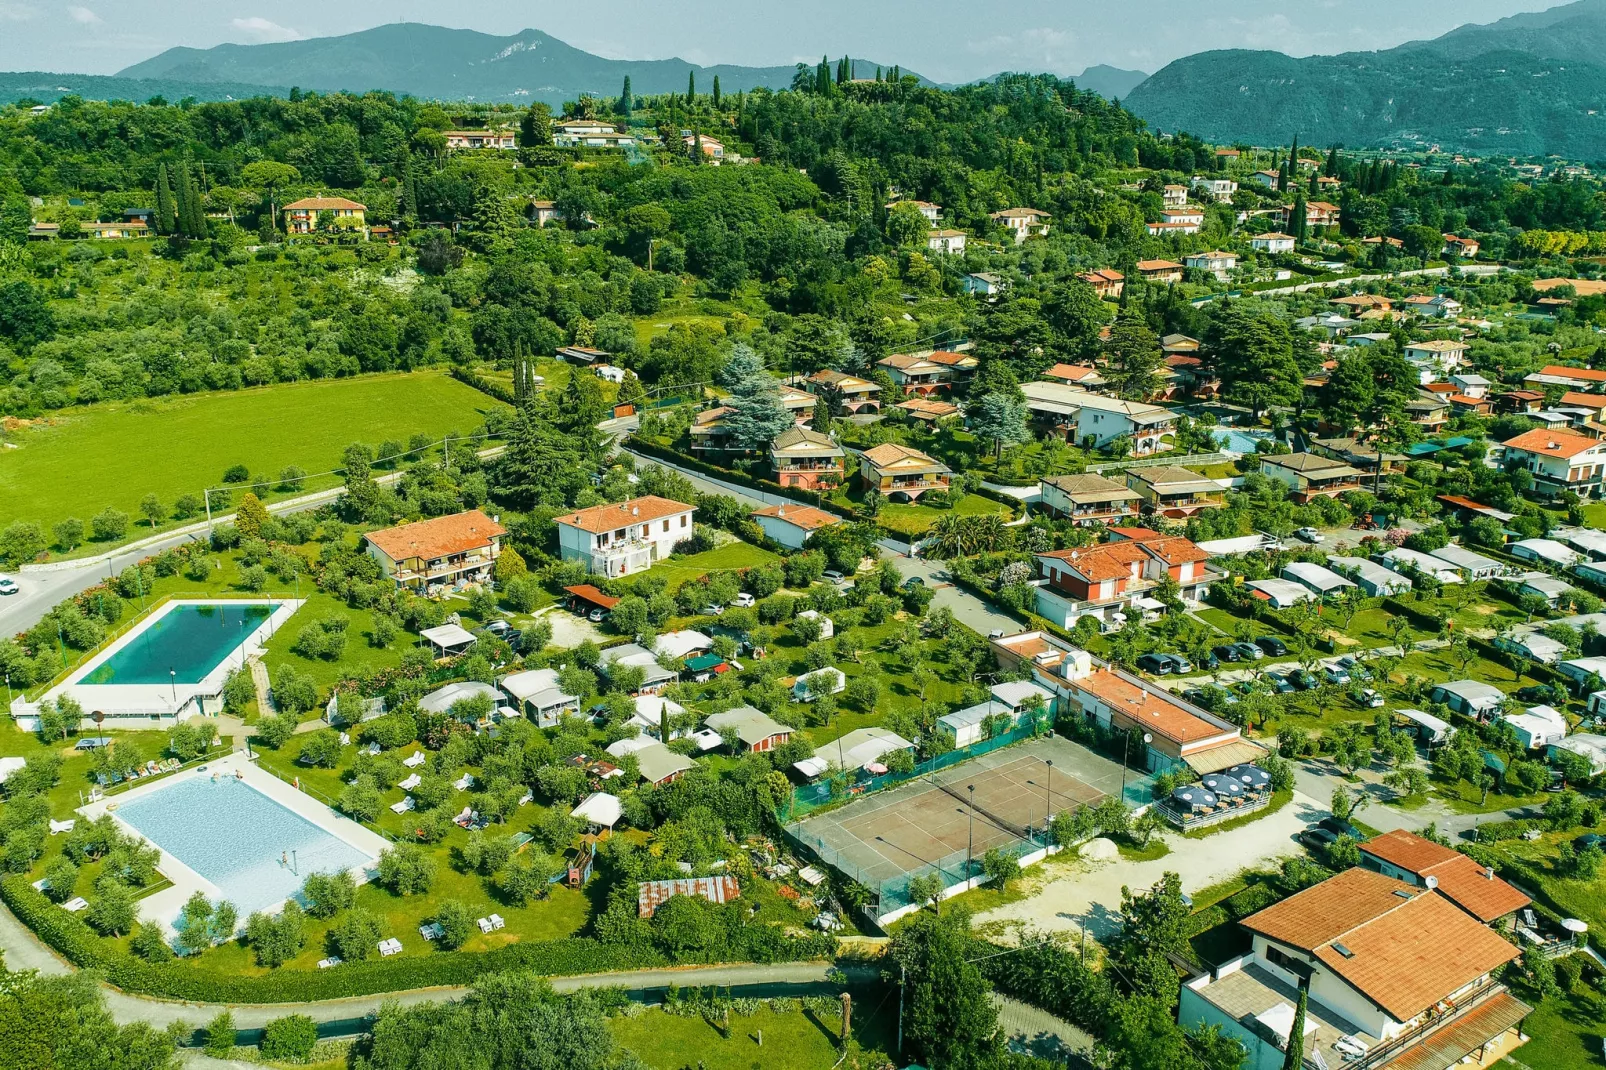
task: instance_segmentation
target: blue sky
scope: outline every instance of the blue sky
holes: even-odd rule
[[[614,58],[683,58],[699,63],[786,64],[845,52],[900,64],[941,81],[965,81],[1009,69],[1074,74],[1098,62],[1152,72],[1181,55],[1214,48],[1267,48],[1299,55],[1392,47],[1404,41],[1438,35],[1456,26],[1554,6],[1551,0],[1239,0],[1219,8],[1189,0],[669,0],[594,0],[586,4],[498,0],[459,5],[426,0],[139,0],[88,0],[67,4],[44,0],[0,0],[0,69],[109,74],[175,45],[207,47],[225,42],[251,43],[343,34],[386,22],[417,21],[509,34],[530,26],[590,51]]]

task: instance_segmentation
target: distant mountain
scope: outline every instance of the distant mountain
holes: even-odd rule
[[[1096,92],[1108,99],[1124,100],[1135,87],[1150,76],[1141,71],[1123,69],[1103,64],[1089,67],[1072,79],[1079,88]]]
[[[504,37],[474,31],[400,22],[338,37],[253,45],[226,44],[207,49],[176,47],[119,72],[120,78],[165,78],[199,83],[239,82],[294,86],[321,91],[387,90],[425,98],[491,101],[542,100],[556,105],[585,93],[616,97],[627,75],[637,95],[685,91],[690,71],[696,74],[698,92],[708,93],[717,74],[726,93],[763,86],[775,89],[790,87],[796,66],[754,67],[727,65],[704,67],[679,59],[647,61],[612,60],[593,55],[532,28]],[[864,76],[876,70],[876,62],[857,58],[856,71]]]
[[[140,102],[159,96],[175,103],[189,96],[202,101],[241,99],[257,96],[287,96],[289,89],[230,82],[195,83],[163,78],[146,79],[106,76],[41,72],[0,72],[0,105],[28,99],[50,104],[68,94],[94,100],[126,100]]]
[[[1175,61],[1129,92],[1123,104],[1161,130],[1186,130],[1217,141],[1277,144],[1298,135],[1304,145],[1421,147],[1430,144],[1473,151],[1531,155],[1555,154],[1590,161],[1606,159],[1606,0],[1583,0],[1563,7],[1460,28],[1432,41],[1412,42],[1386,51],[1293,59],[1281,53],[1237,50],[1204,52]]]

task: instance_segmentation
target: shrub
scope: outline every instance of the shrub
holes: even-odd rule
[[[255,727],[255,736],[270,749],[278,750],[292,737],[299,722],[295,717],[288,714],[260,718]]]
[[[211,1057],[221,1059],[229,1055],[235,1045],[236,1032],[232,1014],[225,1010],[214,1017],[204,1029],[205,1037],[204,1050]]]
[[[303,896],[308,900],[307,913],[316,918],[327,919],[352,906],[356,895],[356,882],[348,871],[342,870],[327,874],[310,873],[303,886]]]
[[[378,864],[378,883],[398,895],[405,896],[426,893],[436,876],[437,868],[436,860],[416,845],[402,843],[390,848],[381,854]]]
[[[328,946],[333,953],[347,962],[360,962],[376,952],[381,933],[379,920],[370,912],[358,909],[350,912],[341,924],[331,929],[328,935]]]
[[[447,900],[441,904],[434,920],[441,928],[441,934],[437,941],[438,946],[447,950],[453,950],[465,943],[472,934],[474,926],[473,912],[460,900]]]
[[[304,1062],[309,1059],[318,1040],[316,1023],[307,1015],[291,1015],[270,1021],[264,1029],[260,1046],[261,1053],[264,1058],[298,1062]]]
[[[129,521],[128,515],[114,508],[108,507],[95,515],[90,522],[92,537],[98,541],[122,539],[126,534]]]

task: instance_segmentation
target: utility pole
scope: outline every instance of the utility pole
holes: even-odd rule
[[[974,807],[973,801],[974,797],[974,784],[966,785],[969,793],[969,828],[967,848],[967,864],[966,875],[967,881],[972,878],[973,860]]]

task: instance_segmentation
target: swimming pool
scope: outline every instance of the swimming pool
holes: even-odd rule
[[[375,858],[280,804],[230,772],[215,781],[205,774],[178,781],[119,805],[116,817],[218,889],[221,896],[237,906],[242,922],[251,912],[273,907],[298,892],[308,873],[344,870],[371,864]]]
[[[274,607],[264,603],[207,603],[183,602],[174,604],[76,682],[91,685],[193,684],[201,682],[267,621]]]
[[[1252,454],[1256,452],[1257,442],[1271,438],[1270,433],[1265,431],[1246,431],[1233,428],[1219,428],[1212,431],[1212,438],[1218,447],[1227,451],[1243,454]]]

